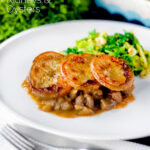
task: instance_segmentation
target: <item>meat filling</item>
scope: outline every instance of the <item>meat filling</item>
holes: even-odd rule
[[[69,95],[64,97],[60,97],[54,100],[42,100],[42,105],[41,109],[45,111],[49,111],[72,110],[78,110],[81,115],[83,112],[84,116],[87,112],[87,115],[93,113],[93,111],[102,110],[109,110],[113,108],[118,104],[124,101],[125,98],[131,95],[134,86],[132,86],[128,89],[124,91],[112,91],[108,89],[104,88],[100,86],[99,89],[95,90],[93,93],[89,92],[81,91],[83,90],[72,89]]]

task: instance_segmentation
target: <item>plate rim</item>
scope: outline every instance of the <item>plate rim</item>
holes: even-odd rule
[[[43,125],[39,123],[37,123],[19,114],[8,106],[3,102],[2,97],[0,100],[0,107],[2,111],[6,111],[9,113],[7,114],[12,114],[17,120],[22,122],[23,123],[40,130],[60,136],[61,136],[74,139],[93,140],[126,140],[139,138],[149,136],[150,134],[150,132],[149,131],[146,135],[145,133],[141,134],[137,134],[129,137],[127,135],[121,136],[123,137],[117,136],[110,136],[106,135],[106,136],[97,135],[91,136],[89,137],[85,135],[75,134],[71,134],[68,132],[67,132],[49,127]],[[79,20],[67,21],[63,21],[58,23],[48,24],[40,26],[23,31],[9,38],[0,44],[0,52],[2,51],[4,47],[21,37],[25,35],[29,34],[36,31],[37,30],[41,30],[39,29],[45,28],[48,26],[55,26],[55,24],[66,24],[82,22],[99,22],[114,23],[118,24],[119,23],[128,25],[137,26],[138,28],[145,29],[150,31],[150,29],[141,25],[135,25],[135,24],[118,21],[104,20],[87,19],[85,20]]]

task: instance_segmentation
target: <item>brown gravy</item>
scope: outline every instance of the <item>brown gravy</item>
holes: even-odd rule
[[[93,113],[87,115],[87,114],[80,113],[80,111],[73,109],[75,110],[64,110],[66,111],[60,110],[55,110],[49,111],[50,109],[48,108],[50,107],[42,103],[43,100],[42,100],[37,97],[32,95],[32,90],[30,86],[29,81],[28,83],[26,79],[22,84],[22,87],[26,89],[28,93],[31,97],[36,103],[38,106],[39,110],[46,111],[44,112],[49,112],[55,115],[66,118],[73,118],[79,116],[90,116],[97,115],[105,111],[106,110],[97,110],[93,111]],[[132,102],[134,100],[134,96],[132,95],[126,98],[121,102],[115,105],[117,106],[113,107],[116,109],[123,108],[128,105],[128,103]]]

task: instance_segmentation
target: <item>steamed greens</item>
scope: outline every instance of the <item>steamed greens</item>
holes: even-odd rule
[[[135,36],[133,32],[124,32],[124,34],[120,33],[116,33],[113,35],[109,35],[105,32],[103,32],[99,33],[94,30],[90,32],[89,32],[88,36],[80,40],[76,41],[76,45],[65,50],[65,54],[73,53],[78,54],[86,53],[95,54],[95,55],[98,54],[104,53],[112,56],[120,58],[126,61],[127,63],[131,68],[136,76],[144,77],[148,75],[150,72],[150,52],[144,49],[143,48],[140,44],[138,40]]]

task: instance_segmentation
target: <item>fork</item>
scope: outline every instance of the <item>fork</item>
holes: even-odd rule
[[[18,150],[35,150],[35,145],[28,140],[27,138],[22,135],[11,126],[10,125],[6,125],[3,129],[2,127],[1,134],[8,142],[9,142]]]
[[[21,134],[13,127],[7,124],[6,123],[5,127],[3,127],[0,134],[9,142],[18,150],[37,150],[37,145],[34,145],[36,144],[32,141],[31,141]],[[105,149],[91,147],[93,148],[90,147],[86,148],[69,148],[55,147],[51,146],[47,149],[51,148],[51,150],[107,150]],[[41,146],[41,148],[45,148],[41,145],[43,144],[39,145],[38,146],[38,150]]]

